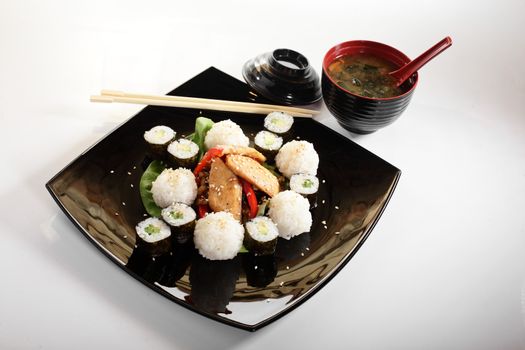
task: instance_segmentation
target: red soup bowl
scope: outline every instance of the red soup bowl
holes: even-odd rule
[[[328,68],[332,62],[344,56],[359,54],[366,54],[378,57],[389,62],[398,69],[411,61],[407,56],[393,47],[373,41],[355,40],[342,43],[331,48],[326,54],[323,60],[323,68],[321,81],[323,98],[328,109],[342,127],[354,133],[361,134],[371,133],[394,122],[403,112],[409,103],[418,81],[418,76],[416,72],[400,86],[401,94],[393,97],[383,98],[366,97],[355,94],[340,86],[328,73]]]

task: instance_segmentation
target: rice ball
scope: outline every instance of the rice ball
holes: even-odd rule
[[[313,144],[307,141],[301,141],[293,140],[283,145],[275,158],[276,164],[280,172],[288,178],[295,174],[301,173],[305,174],[316,175],[319,162],[319,157],[313,146]]]
[[[240,126],[229,119],[215,123],[212,127],[207,133],[204,140],[205,146],[208,149],[212,148],[219,145],[249,146],[249,138],[245,136]]]
[[[233,217],[231,213],[225,212],[210,213],[197,221],[194,232],[194,240],[195,246],[203,257],[212,260],[226,260],[234,258],[239,251],[242,245],[244,237],[244,227]]]
[[[179,202],[188,205],[192,205],[197,195],[197,186],[194,175],[190,170],[183,168],[174,169],[168,168],[162,172],[152,184],[151,190],[155,204],[162,208],[165,208],[172,204]]]
[[[270,208],[268,214],[272,221],[277,225],[280,237],[289,240],[289,239],[302,233],[310,231],[312,223],[312,217],[309,209],[310,205],[307,199],[294,191],[288,190],[279,193],[270,199]]]

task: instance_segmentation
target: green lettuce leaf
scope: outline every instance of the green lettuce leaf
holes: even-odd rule
[[[140,180],[139,189],[143,205],[145,209],[148,214],[154,217],[160,217],[162,209],[155,204],[153,197],[151,192],[152,184],[158,176],[165,168],[164,164],[158,160],[153,160],[143,174]]]
[[[191,141],[195,142],[199,147],[199,158],[200,160],[205,152],[204,140],[207,132],[210,130],[214,123],[211,119],[203,117],[197,117],[195,124],[195,131],[192,135]]]

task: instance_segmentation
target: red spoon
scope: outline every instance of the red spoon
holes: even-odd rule
[[[408,79],[411,75],[417,71],[432,59],[438,55],[446,49],[452,45],[452,39],[448,36],[439,42],[419,56],[402,67],[395,71],[388,73],[395,81],[395,85],[398,86]]]

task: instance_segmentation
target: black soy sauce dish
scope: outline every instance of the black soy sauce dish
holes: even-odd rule
[[[289,49],[282,48],[256,56],[244,64],[242,73],[245,80],[251,88],[264,97],[274,102],[287,105],[305,105],[313,103],[321,99],[322,97],[320,80],[318,75],[310,65],[306,57],[298,52]]]

